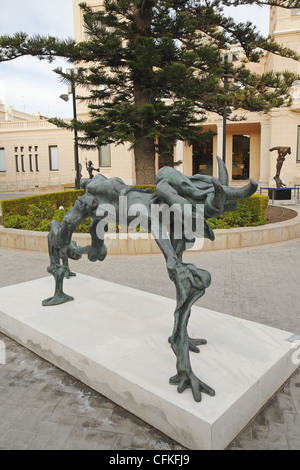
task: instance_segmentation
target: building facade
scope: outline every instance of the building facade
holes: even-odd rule
[[[75,179],[74,148],[73,134],[66,130],[57,128],[39,115],[32,116],[9,108],[5,109],[4,104],[0,102],[0,191],[7,191],[52,186],[74,186]],[[274,109],[268,114],[246,112],[242,110],[236,113],[246,118],[242,121],[234,122],[227,120],[226,131],[226,163],[231,183],[242,184],[250,178],[255,179],[262,186],[275,186],[274,177],[276,170],[277,151],[270,152],[271,148],[279,146],[291,146],[291,154],[287,156],[281,174],[282,181],[289,187],[300,183],[300,83],[296,82],[291,90],[292,104],[289,108]],[[222,117],[208,113],[206,122],[203,126],[205,130],[209,128],[215,132],[215,137],[200,146],[191,147],[186,142],[178,142],[174,150],[174,160],[183,162],[177,168],[188,176],[197,173],[217,176],[217,155],[222,157],[224,128]],[[95,167],[100,167],[101,173],[108,177],[120,177],[128,184],[135,184],[134,152],[127,145],[119,146],[110,145],[95,151],[79,151],[79,160],[82,166],[82,176],[87,177],[86,162],[92,160]],[[272,7],[270,17],[270,35],[275,41],[300,53],[300,9],[288,10]],[[287,59],[267,52],[258,64],[249,64],[252,70],[258,73],[287,70],[300,75],[300,63],[291,59]],[[80,0],[73,0],[75,40],[82,41],[86,38],[83,23],[82,12],[79,6]],[[85,105],[78,101],[77,106],[78,119],[88,119],[88,111]],[[93,8],[101,8],[104,3],[100,0],[90,0],[86,2]],[[238,46],[234,46],[227,53],[239,53],[239,60],[243,59],[242,49]]]
[[[0,191],[31,190],[35,188],[74,186],[75,179],[74,160],[74,144],[72,134],[49,123],[47,119],[38,115],[30,115],[10,108],[6,109],[4,104],[0,102]]]
[[[226,132],[226,164],[228,169],[230,181],[237,183],[252,178],[258,181],[260,185],[275,186],[273,178],[276,172],[277,152],[270,152],[271,148],[278,146],[291,146],[291,154],[287,157],[282,170],[282,177],[285,184],[290,185],[300,183],[300,82],[291,89],[292,103],[290,108],[273,109],[269,114],[253,113],[242,111],[236,113],[247,118],[241,122],[233,122],[227,121]],[[182,165],[178,169],[188,176],[199,173],[217,176],[216,154],[222,157],[223,137],[224,126],[222,117],[207,113],[208,118],[203,127],[212,129],[216,134],[214,138],[199,147],[191,147],[183,142],[178,142],[174,151],[174,161],[182,161]],[[300,9],[285,10],[280,8],[272,7],[270,17],[270,35],[275,41],[300,53]],[[121,176],[129,183],[134,183],[134,164],[133,155],[125,147],[117,148],[111,147],[111,166],[106,166],[103,170],[107,176]],[[288,70],[300,75],[300,63],[291,59],[283,58],[270,53],[266,53],[259,64],[248,64],[252,71],[259,73]],[[74,0],[74,12],[75,38],[80,41],[85,39],[85,35],[81,13],[79,5],[80,0]],[[227,52],[232,53],[239,52],[239,60],[244,59],[242,49],[238,46],[234,46]],[[98,0],[90,0],[88,4],[94,8],[101,8],[102,2]],[[83,117],[87,110],[81,105],[80,113]]]

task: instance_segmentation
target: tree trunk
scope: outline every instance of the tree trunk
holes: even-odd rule
[[[141,126],[135,129],[135,141],[137,142],[134,150],[135,160],[136,184],[155,184],[156,175],[155,174],[155,146],[154,139],[147,136],[149,129],[145,128],[141,122]],[[134,84],[134,101],[138,110],[144,108],[142,107],[152,102],[147,93],[140,90],[138,86]],[[137,121],[139,118],[137,114]]]
[[[154,142],[152,139],[148,139],[134,149],[135,161],[136,183],[140,185],[145,184],[155,184],[156,177],[155,166],[155,149]]]
[[[134,97],[134,103],[137,109],[137,113],[136,117],[137,125],[134,135],[136,144],[134,149],[135,161],[136,184],[155,184],[156,179],[155,164],[155,147],[154,138],[148,137],[151,126],[147,125],[143,123],[139,114],[144,107],[152,103],[152,100],[142,77],[138,73],[133,81]],[[156,3],[151,0],[142,0],[135,9],[134,16],[136,27],[136,37],[141,36],[148,37],[151,32],[151,12]],[[146,76],[151,76],[153,69],[151,62],[145,64],[145,69],[148,69]]]

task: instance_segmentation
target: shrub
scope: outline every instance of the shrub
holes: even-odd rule
[[[232,211],[228,211],[221,215],[217,218],[208,219],[209,225],[214,229],[227,229],[235,227],[255,226],[262,225],[266,223],[266,213],[269,199],[268,196],[260,195],[255,194],[249,198],[240,200],[236,202],[238,202],[238,208]]]
[[[85,193],[81,190],[57,193],[53,193],[37,196],[22,198],[15,200],[3,201],[3,221],[4,227],[48,232],[50,229],[50,222],[54,219],[62,222],[66,213],[70,210],[78,197]],[[209,225],[214,229],[223,228],[227,229],[235,227],[256,226],[266,223],[266,213],[269,199],[268,196],[258,195],[254,195],[249,198],[238,201],[238,208],[233,211],[228,211],[217,218],[208,219]],[[91,222],[90,217],[76,229],[76,232],[87,233]],[[113,227],[109,224],[109,231],[125,232],[127,228],[117,226]],[[156,187],[152,185],[137,186],[143,189]],[[137,231],[145,232],[145,229],[141,228]],[[21,213],[16,213],[18,209]]]
[[[155,194],[156,192],[156,185],[133,185],[133,187],[136,187],[144,190],[147,189],[152,189]]]
[[[9,216],[14,215],[27,215],[29,210],[29,206],[43,207],[49,202],[57,205],[57,207],[63,206],[64,207],[72,206],[76,200],[79,196],[84,195],[84,190],[76,190],[74,191],[69,191],[45,194],[33,196],[19,198],[17,199],[5,200],[1,202],[2,208],[2,215],[3,219]]]

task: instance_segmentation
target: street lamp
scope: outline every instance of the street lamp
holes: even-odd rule
[[[225,164],[226,162],[226,142],[227,120],[227,103],[226,101],[223,110],[223,133],[222,154],[222,158]],[[225,54],[224,53],[223,60],[222,58],[223,63],[228,64],[239,60],[239,52],[231,53],[232,52]],[[225,93],[227,89],[229,84],[229,83],[233,82],[234,78],[233,74],[228,73],[224,73],[222,77]],[[231,90],[236,90],[241,87],[241,85],[237,83],[238,84],[231,84],[230,87]]]
[[[223,110],[223,134],[222,153],[222,158],[224,163],[226,163],[226,142],[227,122],[227,103],[226,101]],[[230,80],[234,77],[230,74],[224,74],[222,78],[223,78],[225,93],[226,91],[228,86],[229,80]]]
[[[69,100],[69,95],[72,94],[73,106],[73,117],[75,122],[74,131],[74,146],[75,164],[76,178],[75,183],[75,187],[76,189],[80,189],[80,181],[81,177],[79,163],[78,139],[78,136],[76,122],[77,118],[76,99],[76,92],[74,80],[73,76],[74,76],[75,71],[72,69],[67,69],[67,73],[68,73],[72,76],[71,83],[68,87],[68,92],[69,93],[60,95],[60,98],[66,102],[70,101]]]

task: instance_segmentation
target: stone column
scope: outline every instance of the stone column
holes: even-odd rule
[[[270,146],[270,127],[269,122],[261,122],[261,126],[260,149],[260,174],[259,181],[260,185],[264,185],[268,186],[270,177],[270,154],[269,150]]]
[[[218,157],[223,158],[223,124],[217,124],[217,156],[220,156]]]
[[[175,162],[177,162],[181,160],[182,162],[180,165],[176,166],[176,169],[181,172],[183,173],[184,169],[184,142],[182,141],[177,141],[174,158]]]

